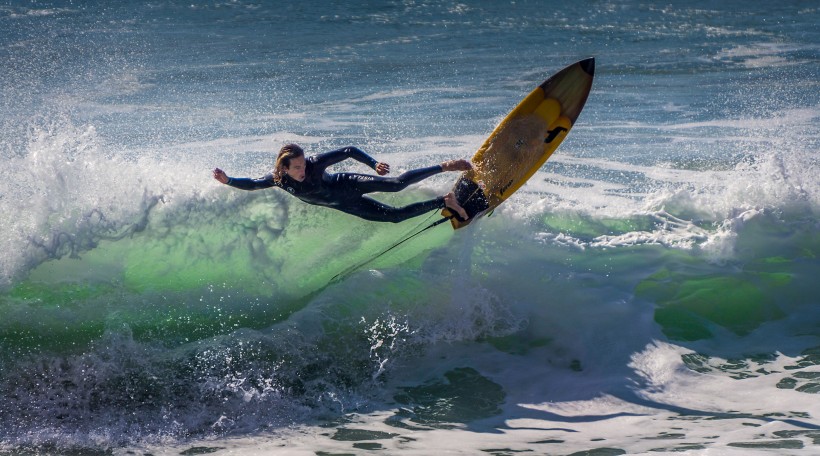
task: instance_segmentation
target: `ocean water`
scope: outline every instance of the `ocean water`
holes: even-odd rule
[[[820,453],[820,55],[819,4],[802,1],[575,2],[515,1],[260,2],[262,1],[2,2],[0,19],[0,455],[57,454],[489,454],[633,454],[808,455]],[[443,224],[368,263],[382,249],[436,219],[435,213],[399,224],[378,224],[303,203],[277,190],[245,192],[221,186],[209,174],[217,165],[233,176],[262,176],[283,143],[298,142],[311,154],[355,144],[399,171],[472,155],[502,117],[539,83],[568,64],[594,55],[597,65],[593,89],[577,124],[550,161],[492,215],[455,232]],[[456,176],[444,173],[400,193],[377,197],[398,205],[447,192]],[[334,169],[367,172],[359,163],[344,162]]]

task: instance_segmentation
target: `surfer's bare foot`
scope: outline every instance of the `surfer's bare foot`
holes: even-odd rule
[[[467,220],[469,217],[463,207],[459,203],[454,195],[455,194],[451,192],[444,196],[445,206],[450,209],[456,212],[463,220]]]
[[[446,161],[441,164],[443,171],[466,171],[472,169],[472,165],[469,161],[462,159],[455,160],[450,160]]]

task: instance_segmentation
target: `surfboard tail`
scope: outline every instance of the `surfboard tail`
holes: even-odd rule
[[[446,217],[451,217],[451,223],[455,229],[465,226],[470,223],[473,219],[483,214],[490,206],[487,196],[482,188],[481,184],[474,181],[466,177],[466,173],[464,173],[457,182],[453,190],[457,200],[467,213],[469,218],[465,221],[455,212],[445,208],[442,214]]]

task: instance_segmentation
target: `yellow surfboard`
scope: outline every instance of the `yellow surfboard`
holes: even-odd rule
[[[561,143],[573,126],[585,103],[592,85],[595,63],[594,58],[589,58],[566,67],[545,81],[520,102],[498,125],[471,159],[473,170],[462,173],[453,190],[458,200],[470,217],[466,222],[446,208],[441,214],[449,218],[454,229],[461,228],[495,208],[521,187],[546,161]]]

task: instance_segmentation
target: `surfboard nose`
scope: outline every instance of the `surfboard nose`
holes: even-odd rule
[[[589,58],[581,61],[579,63],[582,68],[585,72],[591,76],[594,76],[595,66],[595,58],[593,57],[594,58]]]

